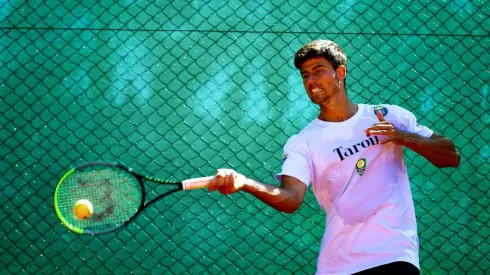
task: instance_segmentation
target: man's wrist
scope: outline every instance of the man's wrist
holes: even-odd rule
[[[394,139],[395,143],[400,145],[404,145],[408,138],[407,132],[401,130],[397,130],[397,134],[396,134]]]
[[[250,193],[254,193],[257,189],[257,185],[255,181],[251,179],[247,178],[246,178],[243,185],[242,190]]]
[[[398,136],[395,140],[396,143],[400,145],[407,146],[411,145],[420,141],[421,136],[419,136],[419,135],[400,130],[398,134]]]

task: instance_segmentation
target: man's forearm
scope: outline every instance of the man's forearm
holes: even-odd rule
[[[436,135],[430,138],[425,138],[419,135],[406,132],[404,132],[401,139],[399,139],[399,144],[404,146],[414,151],[424,157],[436,166],[441,167],[455,167],[459,166],[460,162],[460,155],[456,151],[454,144],[451,140],[443,136]]]
[[[302,202],[302,197],[297,195],[293,190],[283,188],[274,185],[261,183],[251,179],[248,179],[242,189],[242,190],[247,192],[253,195],[265,203],[274,208],[282,212],[288,213],[292,213],[299,208]]]

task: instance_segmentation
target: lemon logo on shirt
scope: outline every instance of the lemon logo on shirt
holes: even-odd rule
[[[356,164],[356,170],[360,177],[361,176],[362,176],[365,171],[366,165],[366,159],[364,158],[360,159],[359,159]]]

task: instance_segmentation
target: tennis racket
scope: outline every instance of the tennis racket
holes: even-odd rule
[[[129,223],[139,214],[155,202],[170,194],[183,190],[189,190],[205,188],[214,177],[205,177],[186,180],[179,182],[156,178],[140,174],[123,165],[105,162],[92,162],[71,169],[62,176],[57,185],[54,194],[54,206],[56,214],[63,224],[72,231],[79,234],[100,234],[113,231]],[[146,197],[144,181],[149,181],[174,186],[175,188],[163,194],[159,195],[145,204]],[[80,209],[87,214],[80,216]]]

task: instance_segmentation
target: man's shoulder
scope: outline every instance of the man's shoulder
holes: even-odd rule
[[[315,120],[313,120],[305,126],[298,132],[297,133],[290,136],[286,142],[290,144],[293,143],[297,144],[298,143],[302,144],[303,146],[308,143],[307,141],[313,137],[319,134],[320,127],[319,126],[315,124]]]
[[[303,139],[303,140],[311,136],[311,135],[315,135],[319,133],[318,132],[322,130],[322,127],[319,126],[316,118],[310,122],[297,133],[296,135],[299,139]]]

